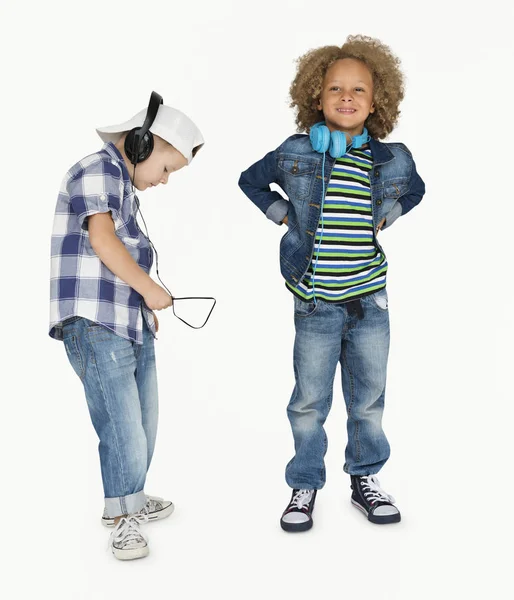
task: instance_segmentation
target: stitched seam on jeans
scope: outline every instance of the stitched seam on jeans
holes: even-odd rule
[[[356,448],[356,462],[360,462],[361,460],[361,446],[359,436],[359,422],[355,421],[355,433],[354,437]]]
[[[75,357],[80,367],[80,372],[78,375],[81,381],[84,382],[85,376],[85,369],[86,371],[85,363],[83,360],[82,355],[78,346],[77,339],[77,334],[73,334],[70,338],[65,341],[65,346],[68,342],[72,347],[72,353],[75,353]]]
[[[354,399],[354,382],[353,375],[348,365],[344,349],[342,355],[342,359],[343,364],[347,371],[349,376],[350,399],[347,410],[349,419],[351,416],[351,411],[353,407]]]
[[[109,409],[104,387],[103,387],[94,350],[94,345],[90,342],[91,347],[91,351],[94,359],[94,365],[96,374],[97,374],[99,386],[101,390],[104,401],[105,408],[112,425],[112,430],[114,433],[114,439],[117,457],[120,468],[121,474],[121,481],[123,489],[126,489],[127,486],[119,449],[119,444],[117,432],[114,421],[112,418],[112,414]],[[120,499],[120,507],[121,505],[121,501],[120,497],[117,498]]]
[[[348,365],[344,349],[342,355],[344,365],[349,375],[350,399],[348,406],[348,419],[352,419],[352,410],[354,402],[354,380],[353,375]],[[361,459],[361,450],[359,436],[359,425],[357,421],[354,421],[355,425],[355,433],[354,438],[356,450],[356,462],[359,462]]]
[[[144,342],[144,338],[143,336],[142,344],[138,344],[136,345],[133,343],[132,342],[134,353],[134,357],[136,361],[136,372],[137,370],[137,363],[143,347]]]
[[[325,421],[328,416],[330,412],[332,404],[333,392],[330,392],[327,396],[325,400],[326,404],[326,415]],[[324,446],[325,454],[328,449],[328,437],[327,435],[323,423],[322,428],[324,436]]]
[[[144,340],[142,345],[133,344],[136,360],[136,367],[134,375],[136,380],[136,385],[138,390],[138,394],[140,398],[140,405],[142,395],[137,378],[139,370],[145,374],[145,381],[149,376],[151,371],[157,383],[156,360],[155,353],[150,350],[150,347],[153,343],[153,337],[146,344],[146,348]],[[147,437],[146,426],[149,422],[149,420],[145,420],[145,416],[142,409],[142,424],[146,439],[147,439],[147,449],[149,452],[149,438]],[[147,472],[149,468],[151,460],[153,456],[155,447],[156,433],[154,434],[152,444],[152,453],[147,456]],[[156,382],[156,393],[157,401],[155,409],[156,413],[156,418],[158,421],[159,400],[158,387]]]

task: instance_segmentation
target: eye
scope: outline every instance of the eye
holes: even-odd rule
[[[330,91],[337,91],[341,89],[337,86],[332,86],[330,89]]]
[[[355,88],[356,91],[364,91],[364,89],[362,88]]]

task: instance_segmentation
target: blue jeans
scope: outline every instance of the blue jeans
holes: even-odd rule
[[[345,304],[303,302],[294,297],[296,334],[294,348],[294,370],[296,384],[287,409],[295,444],[295,455],[286,466],[286,481],[291,488],[319,489],[324,486],[326,476],[324,458],[327,448],[327,437],[323,426],[331,408],[334,376],[339,361],[341,366],[343,392],[347,410],[347,423],[348,441],[346,446],[344,471],[353,475],[376,474],[389,458],[390,448],[381,424],[384,405],[387,363],[390,337],[387,293],[384,289],[361,299],[364,318],[349,314]]]
[[[158,417],[158,397],[154,343],[154,339],[145,322],[143,332],[143,344],[137,344],[117,335],[105,327],[78,316],[63,326],[64,343],[69,360],[84,386],[86,398],[92,422],[100,440],[99,450],[107,517],[113,518],[120,515],[135,513],[144,507],[146,500],[143,488],[154,450]]]

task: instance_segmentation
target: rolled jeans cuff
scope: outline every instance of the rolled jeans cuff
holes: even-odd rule
[[[146,504],[146,496],[143,490],[126,496],[111,498],[105,498],[105,506],[106,516],[111,519],[122,515],[139,513]]]

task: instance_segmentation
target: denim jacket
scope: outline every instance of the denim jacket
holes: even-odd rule
[[[323,155],[313,150],[308,135],[298,134],[287,138],[276,150],[271,151],[241,174],[239,186],[255,205],[272,221],[278,224],[288,215],[288,230],[282,238],[280,244],[280,267],[282,276],[295,287],[303,278],[311,262],[314,250],[315,237],[320,218],[323,189],[322,176]],[[407,213],[420,202],[425,192],[424,182],[418,174],[411,153],[403,143],[384,143],[372,138],[369,143],[373,158],[373,168],[370,174],[373,226],[375,242],[380,250],[384,253],[376,237],[376,228],[385,216],[386,220],[383,229],[391,226],[398,217]],[[331,174],[335,159],[326,152],[324,169],[325,191]],[[278,184],[290,200],[284,199],[280,192],[270,190],[270,183]]]

